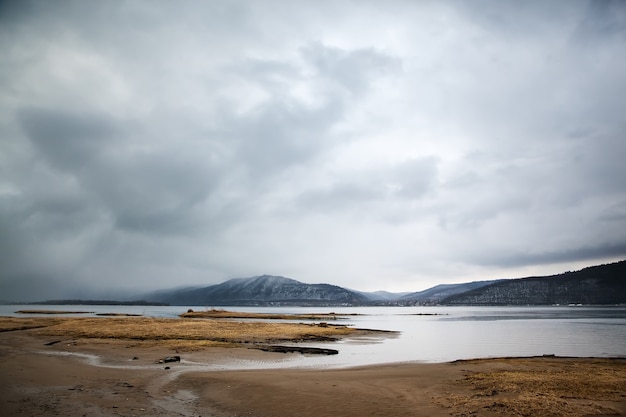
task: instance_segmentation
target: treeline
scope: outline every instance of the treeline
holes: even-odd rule
[[[110,305],[133,306],[169,306],[168,303],[148,301],[142,300],[123,301],[109,300],[92,300],[70,299],[66,299],[62,300],[49,300],[37,302],[27,303],[33,305]]]
[[[590,267],[578,271],[543,277],[532,277],[502,281],[476,289],[452,296],[442,300],[441,304],[446,305],[552,305],[556,304],[613,305],[626,303],[626,260],[615,263]]]

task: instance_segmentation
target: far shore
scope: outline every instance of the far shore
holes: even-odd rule
[[[0,317],[0,415],[22,416],[45,415],[82,416],[86,415],[189,416],[229,417],[251,415],[258,417],[309,416],[435,416],[601,416],[626,414],[626,359],[572,358],[546,357],[467,360],[448,363],[401,363],[341,369],[272,369],[271,364],[295,353],[285,354],[246,348],[257,343],[272,343],[279,340],[305,341],[315,337],[341,338],[360,330],[339,326],[321,326],[317,323],[267,323],[262,326],[233,320],[151,319],[140,317],[34,317]],[[257,364],[246,370],[225,370],[223,365],[228,363]],[[218,332],[207,339],[211,331]]]
[[[59,315],[80,314],[94,314],[94,312],[92,311],[65,310],[53,310],[31,309],[24,310],[19,310],[14,312],[17,314],[21,314],[44,315]]]

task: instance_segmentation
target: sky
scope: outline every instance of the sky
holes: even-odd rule
[[[216,284],[231,278],[267,274],[287,276],[308,283],[330,283],[359,290],[418,291],[439,284],[557,273],[626,258],[626,1],[351,1],[341,0],[69,1],[0,1],[0,300],[30,300],[134,294],[165,288]]]

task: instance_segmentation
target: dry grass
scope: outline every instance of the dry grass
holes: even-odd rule
[[[30,318],[0,317],[0,331],[32,329],[34,334],[51,337],[59,337],[77,339],[118,339],[159,343],[159,345],[176,346],[181,349],[197,349],[203,347],[220,346],[247,343],[269,343],[289,341],[328,340],[351,334],[357,330],[343,326],[326,326],[311,324],[287,323],[245,322],[210,320],[176,319],[135,317],[65,318]]]
[[[614,408],[614,403],[623,403],[626,398],[626,360],[608,359],[571,360],[559,358],[550,360],[538,358],[532,359],[503,359],[493,371],[470,373],[457,384],[470,389],[467,395],[454,394],[438,400],[439,403],[451,408],[454,416],[484,415],[529,416],[547,416],[551,417],[570,416],[621,415],[619,410]]]
[[[38,318],[29,318],[7,317],[0,317],[0,332],[15,331],[39,328],[52,326],[60,323],[64,319],[56,318]]]
[[[224,319],[250,319],[273,320],[336,320],[345,318],[346,314],[338,315],[332,312],[331,313],[311,314],[286,314],[264,313],[236,312],[217,309],[210,309],[212,310],[200,311],[189,311],[180,315],[180,317],[187,318],[201,318]]]

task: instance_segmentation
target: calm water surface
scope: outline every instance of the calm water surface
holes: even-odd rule
[[[291,313],[359,313],[337,322],[361,328],[399,331],[395,336],[356,338],[347,339],[336,343],[311,343],[306,346],[338,348],[339,355],[321,357],[317,356],[287,355],[279,363],[273,362],[271,366],[336,367],[412,361],[431,362],[441,362],[462,359],[507,356],[529,356],[551,354],[566,356],[626,357],[626,307],[579,307],[363,307],[335,308],[271,307],[224,307],[228,310],[240,311]],[[131,313],[154,317],[176,317],[188,307],[134,306],[0,306],[0,316],[14,316],[16,311],[22,309],[49,309],[83,311],[98,313]],[[200,312],[206,307],[191,307]]]

